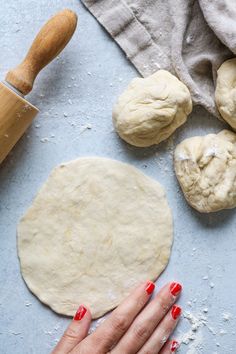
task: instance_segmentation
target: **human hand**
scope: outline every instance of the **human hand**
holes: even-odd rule
[[[88,335],[89,328],[91,323],[91,314],[88,308],[80,306],[75,315],[73,320],[66,330],[63,336],[51,354],[145,354],[167,354],[174,353],[177,349],[179,345],[177,341],[168,339],[178,323],[181,312],[181,307],[174,305],[182,289],[181,285],[177,283],[170,283],[164,286],[152,300],[148,302],[155,287],[154,283],[148,281],[143,283],[134,290],[107,318],[92,334]]]

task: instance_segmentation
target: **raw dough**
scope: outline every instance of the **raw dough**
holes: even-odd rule
[[[186,198],[190,205],[201,212],[212,212],[224,209],[232,208],[236,207],[236,134],[228,130],[224,130],[217,134],[211,134],[204,136],[193,137],[185,140],[177,146],[175,151],[174,160],[176,175]]]
[[[119,98],[113,109],[113,120],[115,128],[122,139],[135,146],[141,147],[145,147],[157,144],[166,139],[180,126],[186,121],[188,115],[192,110],[192,103],[190,93],[187,87],[168,71],[160,70],[150,76],[145,78],[137,78],[133,79],[128,87]]]
[[[81,158],[55,168],[21,221],[18,227],[18,249],[22,274],[30,290],[44,303],[50,306],[54,311],[66,315],[73,315],[79,304],[86,304],[91,308],[93,318],[97,318],[118,305],[134,285],[145,279],[156,279],[166,266],[169,258],[172,241],[172,218],[163,189],[159,183],[146,176],[132,166],[117,161],[101,158]]]
[[[236,58],[225,61],[222,65],[221,65],[217,72],[217,79],[215,95],[216,103],[218,107],[220,113],[226,122],[236,131]]]

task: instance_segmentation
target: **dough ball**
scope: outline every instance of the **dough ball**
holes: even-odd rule
[[[236,207],[236,134],[228,130],[224,130],[218,134],[211,134],[204,136],[193,137],[185,140],[178,145],[175,151],[174,160],[176,175],[185,196],[189,204],[200,212],[214,212],[223,209],[227,209]]]
[[[150,76],[145,78],[135,78],[119,98],[113,109],[113,120],[115,128],[122,139],[135,146],[141,147],[145,147],[157,144],[166,139],[180,126],[186,121],[188,115],[192,110],[192,103],[190,93],[187,87],[168,71],[160,70]]]
[[[172,216],[163,189],[159,183],[146,176],[134,167],[117,161],[101,158],[82,158],[60,166],[54,169],[32,204],[20,222],[18,228],[18,251],[23,278],[32,292],[44,303],[50,306],[54,311],[66,315],[74,315],[79,304],[85,304],[91,308],[93,318],[99,317],[115,307],[130,293],[131,288],[141,281],[149,279],[155,280],[166,266],[169,258],[172,242]]]
[[[217,72],[217,78],[215,96],[217,106],[221,115],[228,124],[236,131],[236,58],[225,61],[222,65],[221,65]]]

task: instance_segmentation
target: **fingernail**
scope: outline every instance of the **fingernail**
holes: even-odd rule
[[[179,295],[180,291],[181,293],[182,288],[181,284],[174,282],[172,283],[171,283],[170,287],[170,291],[173,296],[175,296]]]
[[[155,284],[153,282],[149,281],[146,288],[146,291],[148,295],[152,294],[155,288]]]
[[[175,352],[179,347],[179,343],[175,340],[173,340],[171,344],[171,349],[170,347],[171,351],[171,352]]]
[[[78,321],[82,320],[82,319],[86,313],[87,311],[87,309],[83,306],[82,305],[80,306],[79,307],[74,317],[75,322],[76,321]]]
[[[180,315],[182,310],[181,309],[179,306],[174,305],[172,308],[171,313],[172,316],[175,321]]]

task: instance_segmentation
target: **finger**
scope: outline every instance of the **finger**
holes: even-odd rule
[[[87,336],[88,332],[91,322],[91,315],[90,310],[81,305],[78,309],[72,321],[64,333],[61,339],[53,351],[52,354],[63,354],[68,353]]]
[[[162,320],[177,298],[182,289],[181,285],[177,283],[169,283],[162,288],[156,296],[136,318],[126,333],[117,345],[111,352],[115,354],[120,353],[130,353],[128,354],[136,353],[144,344],[152,334],[158,325]]]
[[[139,286],[115,309],[104,323],[89,337],[89,341],[91,341],[95,344],[97,349],[99,345],[99,350],[106,352],[110,350],[124,334],[130,326],[134,319],[142,309],[148,301],[155,287],[154,283],[150,281],[146,281]]]
[[[151,354],[158,354],[174,330],[179,320],[181,313],[181,308],[178,306],[174,305],[168,313],[164,318],[156,329],[148,340],[140,350],[138,354],[150,353]]]
[[[180,346],[178,342],[175,340],[168,340],[163,347],[159,353],[160,354],[171,354],[175,353]]]

